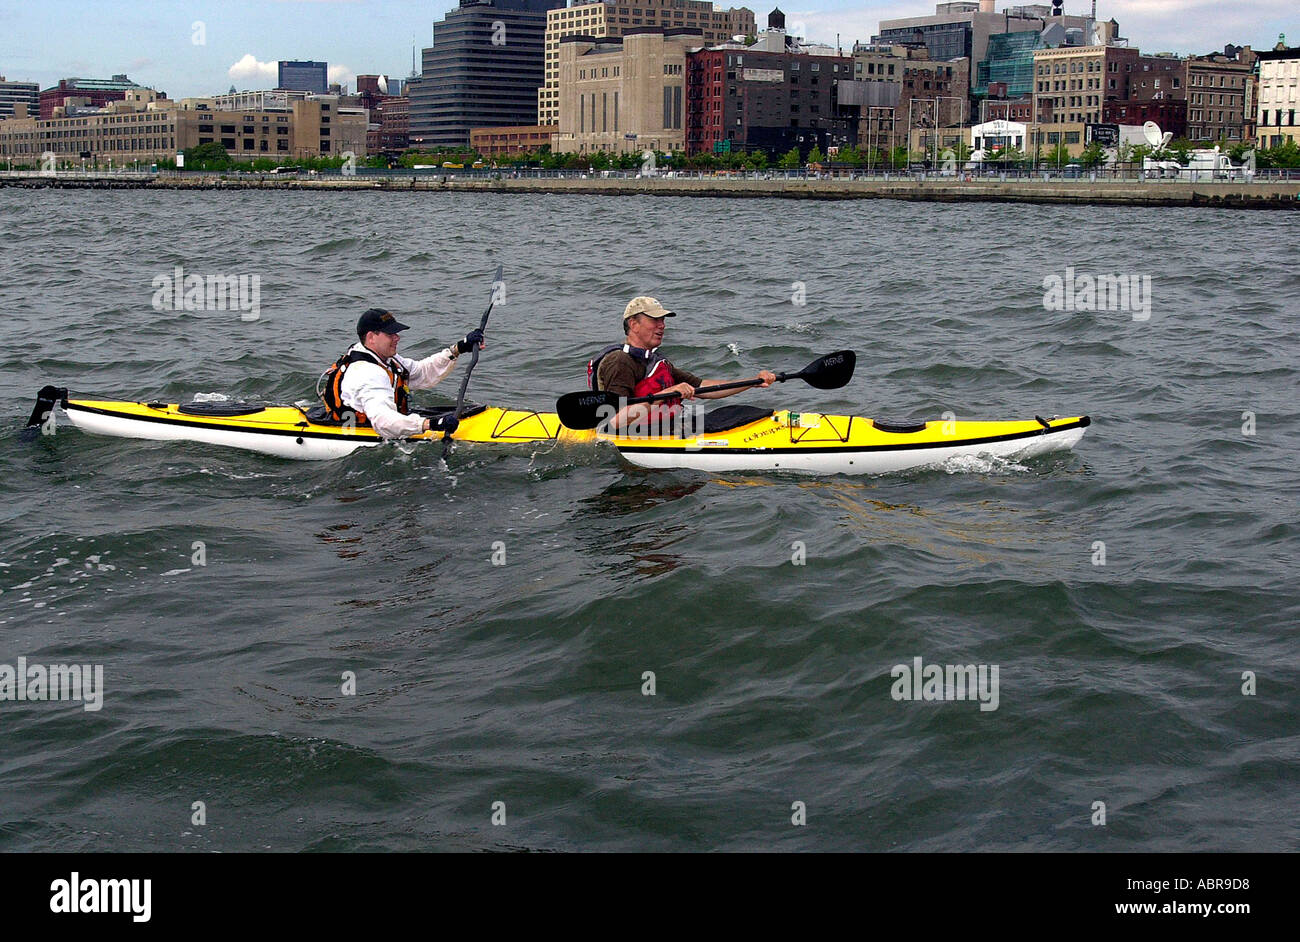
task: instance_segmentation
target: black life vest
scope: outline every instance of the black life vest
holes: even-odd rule
[[[590,360],[587,365],[587,378],[589,390],[597,391],[598,371],[600,363],[607,354],[617,351],[621,351],[645,362],[648,374],[654,368],[655,364],[664,359],[658,352],[658,348],[650,349],[638,348],[625,343],[612,345],[606,348]]]
[[[355,362],[362,361],[374,363],[384,369],[393,385],[395,406],[401,414],[410,414],[409,397],[409,371],[396,359],[386,363],[368,349],[348,349],[322,376],[321,398],[330,418],[335,421],[345,421],[348,414],[353,414],[358,425],[370,425],[369,421],[364,412],[349,409],[343,402],[341,396],[341,382],[348,366]]]

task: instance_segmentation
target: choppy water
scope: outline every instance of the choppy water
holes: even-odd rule
[[[1297,323],[1296,223],[1289,214],[1047,207],[407,194],[0,192],[0,305],[8,328],[0,380],[8,418],[0,442],[0,662],[102,664],[104,706],[0,701],[0,849],[176,850],[537,849],[1107,850],[1296,849],[1300,728],[1298,704]],[[495,310],[471,398],[537,408],[582,384],[586,357],[616,336],[622,306],[633,294],[655,294],[680,312],[666,339],[677,362],[712,377],[800,367],[821,352],[851,346],[860,355],[856,381],[833,394],[789,385],[736,400],[889,417],[1015,418],[1090,413],[1096,422],[1076,451],[1021,463],[984,461],[876,479],[637,472],[602,450],[458,447],[445,467],[434,449],[373,449],[333,463],[295,463],[199,446],[94,438],[68,428],[29,444],[16,436],[38,387],[51,381],[88,397],[176,399],[204,392],[282,401],[306,398],[366,307],[379,303],[403,314],[408,354],[453,341],[479,318],[496,263],[505,265],[508,302]],[[261,275],[261,313],[153,311],[151,279],[178,264],[189,272]],[[999,666],[999,705],[893,700],[891,667],[922,662]],[[1151,319],[1123,312],[1045,311],[1043,277],[1079,273],[1151,276]],[[455,396],[449,382],[424,401]]]

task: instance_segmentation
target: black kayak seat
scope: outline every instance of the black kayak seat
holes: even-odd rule
[[[926,430],[927,422],[899,422],[877,419],[872,419],[873,428],[887,433],[904,434],[919,432]]]
[[[723,432],[771,417],[774,410],[747,405],[731,405],[718,408],[705,416],[703,434],[713,434]]]
[[[182,403],[177,406],[177,411],[183,414],[210,417],[226,417],[248,415],[262,411],[266,408],[265,404],[225,401],[214,402],[194,402]]]
[[[323,404],[317,404],[305,410],[304,414],[308,421],[317,425],[337,427],[344,425],[343,421],[330,418]],[[414,408],[413,412],[427,418],[438,418],[455,410],[454,406],[448,405],[444,406]],[[481,413],[487,408],[483,405],[467,405],[463,408],[461,417],[464,418]]]

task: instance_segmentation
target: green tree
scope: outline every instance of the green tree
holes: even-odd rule
[[[1191,159],[1191,152],[1193,148],[1190,142],[1185,139],[1180,139],[1171,143],[1168,147],[1168,151],[1173,159],[1183,166],[1188,166]]]
[[[1105,149],[1101,144],[1094,142],[1086,147],[1081,156],[1080,160],[1083,166],[1087,168],[1095,168],[1101,165],[1105,162],[1106,153]]]
[[[230,168],[232,163],[229,153],[221,144],[209,143],[187,148],[183,151],[186,169],[207,170],[226,170]]]
[[[808,154],[807,163],[812,164],[819,164],[824,162],[826,158],[818,145],[814,145],[812,149]]]
[[[1020,148],[1014,147],[1008,147],[998,152],[995,156],[995,161],[1004,169],[1010,167],[1018,168],[1024,165],[1027,159],[1026,154]]]
[[[801,163],[798,147],[794,147],[781,156],[778,162],[778,166],[782,169],[797,169]]]
[[[1042,165],[1054,169],[1063,167],[1070,162],[1070,154],[1067,146],[1062,143],[1058,143],[1050,150],[1044,153],[1042,160]]]
[[[1245,161],[1249,153],[1254,149],[1253,146],[1244,142],[1240,142],[1228,146],[1227,152],[1231,160],[1236,163],[1241,163]]]
[[[1257,152],[1257,167],[1265,169],[1291,169],[1300,168],[1300,146],[1293,140],[1288,139],[1282,145]]]

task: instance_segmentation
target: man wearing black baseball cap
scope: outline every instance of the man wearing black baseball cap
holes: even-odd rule
[[[457,343],[421,360],[412,360],[397,354],[400,331],[407,329],[391,312],[373,307],[362,314],[357,324],[358,341],[326,372],[322,398],[331,417],[339,422],[353,416],[358,425],[370,424],[382,438],[389,439],[409,437],[431,429],[451,433],[458,423],[453,414],[431,420],[410,411],[409,391],[434,387],[450,372],[460,354],[485,346],[483,332],[476,328]]]

